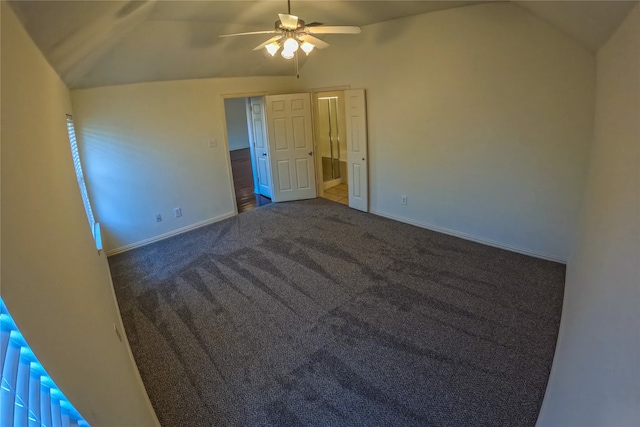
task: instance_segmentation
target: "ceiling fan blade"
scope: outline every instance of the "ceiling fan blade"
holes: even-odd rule
[[[357,26],[326,26],[315,26],[308,28],[309,33],[314,34],[361,34],[361,29]]]
[[[269,44],[278,40],[283,36],[279,35],[277,36],[275,36],[269,39],[263,43],[259,45],[252,50],[256,51],[259,50],[263,48]]]
[[[311,35],[307,34],[303,34],[298,37],[301,41],[310,43],[319,49],[322,49],[327,47],[331,45]]]
[[[315,22],[312,22],[308,24],[306,24],[306,27],[315,27],[320,26],[325,24],[319,22],[313,21]]]
[[[293,30],[297,28],[298,22],[298,17],[294,15],[286,14],[279,14],[279,16],[281,23],[284,28]]]
[[[266,34],[277,34],[278,32],[279,31],[271,30],[264,30],[266,31],[261,31],[249,32],[239,33],[227,34],[219,35],[219,37],[226,37],[239,36],[245,35]]]

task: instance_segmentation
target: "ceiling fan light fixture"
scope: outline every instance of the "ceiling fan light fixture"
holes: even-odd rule
[[[298,42],[295,38],[291,37],[292,38],[287,38],[287,39],[284,43],[284,50],[288,51],[292,53],[296,51],[297,50],[299,46]]]
[[[304,20],[295,15],[291,15],[290,4],[290,0],[288,2],[287,14],[283,13],[278,14],[280,19],[275,22],[275,28],[271,30],[255,31],[220,35],[220,37],[240,36],[258,34],[271,34],[272,37],[255,47],[253,51],[261,51],[264,46],[271,56],[273,57],[278,51],[284,59],[291,59],[296,58],[296,70],[298,65],[296,53],[300,50],[304,51],[307,56],[315,49],[323,49],[329,47],[328,43],[319,38],[314,35],[331,34],[359,34],[361,31],[360,27],[354,26],[334,26],[326,25],[316,22],[306,25]]]
[[[294,55],[294,52],[292,51],[286,50],[288,49],[283,49],[282,53],[281,51],[281,56],[286,59],[292,59]]]
[[[274,56],[279,49],[280,48],[280,44],[276,42],[272,42],[274,43],[267,44],[265,47],[271,56]]]
[[[304,41],[300,47],[307,55],[313,50],[315,46],[311,43]]]

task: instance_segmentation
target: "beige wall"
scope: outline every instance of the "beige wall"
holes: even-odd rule
[[[94,426],[153,426],[157,423],[127,346],[119,341],[113,330],[113,324],[122,327],[113,292],[105,255],[97,252],[85,214],[74,172],[66,129],[65,114],[72,112],[68,90],[25,33],[6,1],[2,2],[1,95],[2,128],[1,133],[2,147],[1,170],[2,195],[1,220],[2,269],[1,273],[2,297],[30,346],[56,383],[86,419]]]
[[[371,211],[510,248],[565,261],[574,238],[592,136],[595,58],[592,54],[558,31],[522,9],[507,2],[458,8],[366,26],[360,36],[328,36],[330,48],[312,53],[301,71],[301,84],[308,88],[351,86],[367,90]],[[401,195],[408,195],[408,205],[401,205]]]
[[[105,236],[105,247],[113,251],[233,213],[221,95],[271,93],[349,86],[367,88],[369,122],[371,207],[374,212],[557,260],[570,258],[564,311],[556,358],[538,425],[633,425],[639,423],[639,316],[638,143],[639,87],[639,7],[598,54],[595,144],[591,153],[595,88],[595,57],[548,25],[515,6],[502,3],[461,8],[366,26],[361,36],[330,36],[331,49],[314,52],[300,73],[303,78],[236,78],[151,83],[73,91],[72,99],[89,187]],[[85,417],[94,425],[152,425],[155,421],[125,346],[118,342],[111,325],[120,323],[104,256],[96,254],[73,174],[63,115],[71,110],[68,92],[26,36],[3,1],[2,40],[2,296],[43,364]],[[182,206],[183,218],[173,219],[172,208]],[[584,206],[582,199],[590,159],[590,168]],[[400,194],[409,195],[408,206],[400,205]],[[165,221],[156,224],[155,214],[161,213]],[[575,226],[582,208],[580,227]]]
[[[556,354],[538,426],[595,426],[639,426],[640,420],[640,173],[640,6],[636,6],[613,36],[599,51],[597,57],[597,76],[595,136],[576,250],[568,265],[563,312]]]
[[[235,208],[232,195],[222,98],[224,94],[287,93],[295,83],[293,77],[263,77],[190,80],[126,85],[72,91],[72,101],[79,130],[78,134],[90,192],[94,197],[98,219],[103,226],[104,245],[108,252],[132,246],[189,227],[233,215]],[[174,219],[173,212],[174,207],[182,207],[182,217]],[[156,222],[156,214],[162,214],[163,222]],[[217,147],[209,147],[212,139],[217,140]]]
[[[72,91],[72,97],[90,192],[94,195],[98,219],[104,226],[105,246],[108,251],[123,249],[234,214],[224,135],[221,94],[282,93],[332,87],[359,87],[367,89],[369,124],[370,198],[372,212],[526,253],[566,261],[575,233],[593,128],[594,55],[516,5],[497,3],[448,10],[367,26],[361,36],[333,36],[331,48],[313,53],[301,71],[301,79],[286,77],[212,79],[137,84]],[[174,207],[182,207],[183,217],[173,218]],[[219,147],[209,148],[210,139],[217,138]],[[400,195],[408,195],[408,205],[400,204]],[[156,214],[161,214],[164,220],[156,223]]]

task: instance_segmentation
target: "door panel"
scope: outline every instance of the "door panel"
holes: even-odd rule
[[[278,185],[275,187],[282,191],[288,191],[292,190],[291,183],[291,174],[290,161],[286,160],[277,162],[278,179]]]
[[[347,157],[349,174],[348,178],[349,196],[349,206],[355,209],[368,212],[368,189],[367,144],[366,111],[365,93],[363,89],[357,90],[345,90],[345,107],[347,118]]]
[[[270,182],[269,163],[268,158],[263,156],[258,158],[258,173],[259,177],[266,177]],[[259,186],[261,187],[259,192],[266,197],[271,197],[271,191],[269,183],[265,183],[263,178],[259,178]],[[268,196],[264,190],[266,187],[268,190]]]
[[[296,169],[298,184],[298,188],[303,189],[309,188],[309,173],[310,161],[307,159],[296,159]]]
[[[266,120],[264,112],[264,99],[260,97],[250,98],[251,112],[251,123],[254,147],[254,153],[256,157],[257,172],[258,178],[258,192],[264,196],[271,198],[272,194],[271,175],[270,171],[269,150],[267,141]]]
[[[351,128],[350,126],[351,132],[350,138],[352,145],[352,150],[354,153],[358,153],[361,151],[360,144],[359,129],[358,120],[361,118],[358,116],[352,116],[351,119]]]
[[[305,117],[294,117],[292,121],[293,127],[293,137],[296,150],[297,149],[305,149],[307,142],[306,136],[307,134],[305,126]]]
[[[362,194],[361,193],[362,188],[361,183],[361,165],[357,163],[352,164],[353,169],[350,175],[353,177],[353,181],[352,185],[353,191],[353,196],[356,198],[361,198]]]
[[[275,150],[280,151],[288,149],[288,145],[286,127],[286,119],[276,119],[273,121],[274,127],[274,132]]]
[[[266,97],[269,142],[271,147],[271,164],[275,172],[273,186],[273,201],[277,202],[315,198],[316,192],[311,119],[311,107],[309,94],[292,94],[290,95],[275,95]]]
[[[281,112],[285,110],[285,101],[275,100],[274,100],[271,105],[272,105],[272,110],[275,112]]]

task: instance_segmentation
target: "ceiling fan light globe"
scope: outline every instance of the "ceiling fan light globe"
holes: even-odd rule
[[[288,38],[284,43],[284,49],[293,53],[294,52],[298,49],[299,45],[297,41],[293,38]]]
[[[271,43],[265,46],[265,47],[271,56],[274,56],[279,49],[280,47],[281,46],[277,43]]]
[[[294,55],[294,52],[286,49],[285,47],[281,53],[282,57],[286,59],[292,59]]]
[[[312,44],[304,41],[300,47],[307,55],[313,50],[315,46]]]

